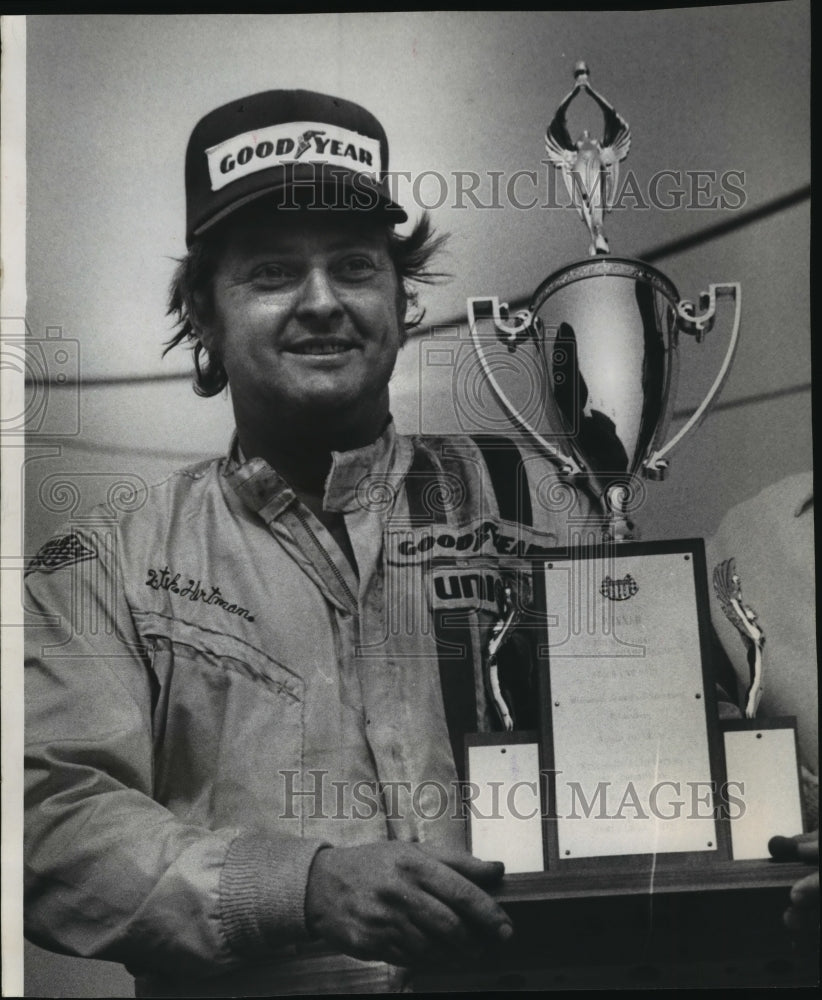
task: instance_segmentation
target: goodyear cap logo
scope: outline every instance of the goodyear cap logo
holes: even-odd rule
[[[192,132],[186,154],[187,243],[247,203],[264,196],[279,196],[278,206],[296,207],[291,196],[296,190],[322,192],[325,197],[306,203],[310,207],[380,212],[390,224],[407,221],[407,213],[392,201],[387,181],[388,143],[383,127],[373,114],[353,102],[309,91],[265,91],[217,108],[200,120]]]
[[[217,191],[230,183],[255,172],[280,164],[299,162],[326,163],[355,170],[377,178],[381,172],[379,141],[344,128],[317,122],[301,122],[279,125],[238,135],[206,150],[212,190]]]

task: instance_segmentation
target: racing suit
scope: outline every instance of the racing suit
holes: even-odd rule
[[[562,481],[551,464],[497,439],[403,437],[390,424],[379,439],[365,448],[334,455],[323,506],[343,515],[356,561],[356,572],[326,530],[263,459],[240,460],[236,453],[180,471],[139,498],[127,513],[77,525],[42,548],[25,575],[31,620],[26,668],[26,933],[34,943],[67,953],[122,962],[137,978],[137,995],[244,995],[397,989],[399,969],[328,954],[306,934],[304,900],[310,866],[321,845],[354,845],[388,838],[465,847],[459,800],[463,734],[492,726],[482,669],[483,644],[496,614],[500,564],[566,544],[568,525],[586,526],[592,513],[588,499]]]

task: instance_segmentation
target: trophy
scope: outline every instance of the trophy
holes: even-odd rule
[[[613,205],[620,165],[632,144],[629,125],[591,85],[587,65],[578,63],[573,88],[559,106],[546,132],[546,149],[588,231],[588,257],[555,270],[536,289],[527,308],[513,314],[495,295],[468,299],[470,337],[484,377],[507,416],[557,466],[561,476],[597,497],[602,509],[602,532],[595,544],[568,544],[520,571],[532,603],[519,599],[513,574],[486,646],[486,683],[503,732],[468,737],[466,770],[472,782],[505,787],[524,778],[541,783],[545,821],[539,843],[539,823],[470,821],[471,848],[482,857],[503,857],[507,871],[557,873],[650,872],[652,878],[768,856],[765,829],[775,815],[756,810],[752,796],[773,797],[751,765],[752,752],[731,753],[734,727],[761,749],[768,722],[753,719],[761,685],[764,634],[742,598],[733,567],[720,569],[715,582],[726,609],[750,644],[752,681],[746,721],[720,727],[712,644],[704,545],[701,539],[639,542],[631,518],[646,479],[664,480],[672,451],[700,423],[725,382],[739,339],[741,298],[739,283],[712,283],[696,302],[682,299],[669,277],[641,260],[612,255],[602,220]],[[725,356],[704,399],[676,434],[668,436],[676,392],[680,338],[701,343],[712,329],[722,298],[734,306]],[[539,731],[520,732],[500,681],[500,656],[512,634],[532,629],[534,657],[539,661]],[[601,141],[585,131],[574,141],[566,124],[569,105],[586,93],[602,113],[605,127]],[[776,747],[776,731],[769,743],[779,759],[768,780],[780,780],[797,774],[796,758]]]
[[[674,284],[656,268],[639,260],[612,256],[603,228],[603,216],[611,209],[618,180],[619,163],[631,148],[629,124],[592,88],[585,63],[576,66],[574,88],[561,103],[546,132],[546,147],[550,161],[561,171],[570,196],[590,234],[589,258],[560,268],[544,280],[534,292],[529,307],[509,318],[507,305],[494,296],[468,299],[470,332],[484,375],[506,413],[567,475],[586,478],[600,500],[610,523],[607,530],[617,539],[634,538],[628,518],[638,489],[635,476],[656,480],[665,478],[670,453],[701,421],[727,378],[738,341],[742,292],[738,283],[711,284],[695,303],[681,299]],[[680,334],[701,342],[714,325],[718,299],[728,297],[736,306],[725,358],[705,398],[675,436],[666,441],[675,398]],[[605,126],[602,143],[586,131],[574,142],[568,132],[566,116],[570,103],[585,91],[602,110]],[[491,336],[481,334],[481,318],[494,321]],[[534,391],[533,371],[542,375],[541,391]]]
[[[507,554],[495,621],[484,642],[487,703],[496,714],[496,730],[464,736],[469,850],[482,859],[504,861],[506,874],[495,895],[516,923],[512,950],[460,980],[434,977],[417,988],[442,989],[445,984],[542,989],[565,986],[627,985],[632,976],[646,986],[698,985],[746,973],[772,982],[768,960],[790,971],[790,948],[775,925],[787,900],[787,887],[806,873],[800,865],[767,861],[769,836],[802,828],[793,720],[756,719],[763,678],[764,630],[743,595],[735,565],[721,564],[714,575],[715,593],[746,645],[750,672],[744,719],[721,720],[713,657],[705,549],[702,539],[639,541],[630,518],[643,496],[643,479],[663,480],[671,452],[699,423],[724,384],[739,337],[741,294],[737,283],[711,284],[695,303],[681,299],[670,278],[643,261],[613,256],[603,226],[631,140],[628,123],[592,88],[586,64],[577,64],[574,87],[560,105],[546,132],[546,148],[588,232],[588,256],[555,271],[538,286],[527,308],[513,314],[495,295],[468,299],[471,355],[454,366],[454,395],[463,413],[484,417],[499,448],[512,423],[535,448],[515,449],[526,464],[534,450],[551,458],[563,480],[597,499],[603,516],[574,521],[572,500],[563,509],[568,537],[517,564]],[[677,433],[669,437],[680,338],[701,342],[713,326],[722,298],[735,307],[725,356],[705,398]],[[569,135],[566,113],[582,93],[593,99],[604,119],[603,139]],[[564,491],[550,475],[542,481],[546,505]],[[489,409],[482,396],[487,385],[500,403],[501,415]],[[520,480],[507,463],[514,494]]]

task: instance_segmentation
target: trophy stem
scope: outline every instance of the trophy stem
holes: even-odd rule
[[[609,486],[603,495],[602,500],[608,520],[605,532],[614,542],[635,541],[639,539],[639,532],[634,523],[629,517],[626,507],[631,495],[627,487],[621,483]]]

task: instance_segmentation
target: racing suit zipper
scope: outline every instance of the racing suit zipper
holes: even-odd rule
[[[353,594],[344,577],[325,548],[320,541],[298,504],[294,504],[293,510],[308,535],[316,547],[322,554],[326,562],[339,584],[342,590],[349,600],[352,612],[355,616],[358,612],[358,604],[356,596]]]

